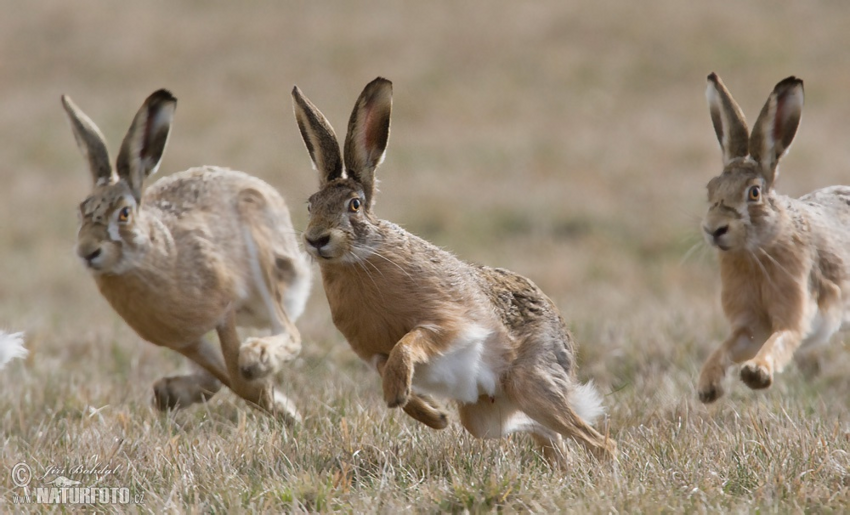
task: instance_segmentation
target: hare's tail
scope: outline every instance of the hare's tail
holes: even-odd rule
[[[0,330],[0,369],[4,368],[8,362],[15,358],[23,358],[28,354],[28,350],[23,346],[24,340],[22,332],[14,333],[10,333]]]
[[[573,410],[583,419],[592,425],[595,420],[605,412],[602,402],[602,398],[592,381],[585,384],[577,384],[571,393],[570,398]]]

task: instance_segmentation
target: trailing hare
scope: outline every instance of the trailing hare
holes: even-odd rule
[[[104,138],[93,122],[67,97],[61,97],[79,147],[88,162],[93,178],[93,191],[80,205],[80,222],[76,251],[96,281],[101,293],[124,320],[145,340],[177,351],[199,365],[196,374],[162,378],[154,386],[154,401],[161,410],[207,400],[224,384],[248,402],[293,421],[299,417],[290,400],[273,388],[272,376],[284,362],[293,358],[301,349],[300,335],[292,321],[302,313],[309,291],[310,273],[307,256],[299,249],[286,204],[276,190],[263,181],[240,172],[214,167],[192,168],[160,180],[142,192],[143,181],[158,168],[168,137],[177,100],[167,90],[159,90],[148,97],[135,117],[118,154],[115,169],[111,164]],[[239,341],[236,325],[272,328],[272,336]],[[212,329],[218,332],[221,351],[203,337]]]
[[[783,370],[800,346],[822,342],[850,323],[850,283],[850,187],[836,186],[821,189],[795,200],[775,192],[778,162],[790,146],[800,122],[804,96],[802,80],[790,77],[778,83],[768,98],[750,136],[743,114],[718,76],[712,73],[708,78],[707,96],[712,120],[723,155],[723,172],[708,183],[709,208],[702,224],[708,242],[719,249],[723,309],[732,326],[732,333],[707,359],[700,374],[698,392],[702,402],[712,402],[723,394],[722,381],[727,369],[734,364],[742,363],[741,380],[752,389],[768,388],[772,383],[774,374]]]
[[[592,428],[589,422],[604,411],[594,387],[577,382],[573,340],[552,301],[530,280],[506,270],[468,264],[390,222],[378,219],[373,212],[376,168],[383,159],[389,135],[392,94],[392,83],[379,77],[365,87],[355,105],[349,121],[343,159],[334,131],[319,110],[295,87],[292,92],[296,119],[311,158],[320,175],[320,190],[309,198],[310,219],[303,236],[308,252],[318,261],[334,323],[360,358],[374,365],[382,378],[384,400],[390,408],[401,407],[411,417],[437,430],[447,426],[447,416],[431,396],[457,401],[462,425],[475,437],[497,438],[515,431],[529,432],[551,460],[560,461],[563,435],[574,438],[600,459],[616,457],[616,443]]]

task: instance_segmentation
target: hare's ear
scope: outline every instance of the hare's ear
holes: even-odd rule
[[[124,139],[118,156],[116,165],[118,176],[129,184],[137,201],[140,201],[143,182],[149,176],[156,173],[166,146],[175,109],[177,100],[170,92],[164,89],[160,89],[149,96],[138,111]]]
[[[293,107],[297,123],[303,139],[315,169],[320,172],[320,182],[322,186],[327,183],[343,176],[343,171],[339,145],[333,129],[322,113],[302,94],[299,88],[295,86],[292,91]]]
[[[744,157],[748,154],[748,130],[745,118],[741,110],[730,94],[726,87],[715,73],[711,73],[707,78],[707,86],[706,95],[708,102],[712,121],[723,155],[723,161],[724,165],[737,158]]]
[[[105,185],[117,180],[112,167],[104,137],[92,120],[85,115],[72,101],[69,97],[62,95],[61,100],[70,122],[77,145],[88,162],[94,181],[96,185]]]
[[[770,95],[757,120],[749,144],[749,150],[750,154],[760,166],[766,180],[769,185],[775,181],[777,165],[780,158],[786,153],[792,142],[800,122],[804,100],[803,81],[795,77],[791,76],[778,83]]]
[[[360,183],[364,190],[366,207],[372,204],[375,182],[375,169],[384,159],[389,136],[392,101],[392,83],[388,80],[378,77],[366,86],[357,101],[350,118],[346,137],[344,154],[346,170],[350,177]]]

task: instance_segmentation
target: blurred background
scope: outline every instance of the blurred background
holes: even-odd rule
[[[174,354],[141,341],[111,310],[74,254],[77,204],[90,192],[90,175],[77,149],[58,98],[67,93],[101,127],[114,156],[134,114],[148,93],[165,86],[179,99],[175,123],[159,176],[206,163],[254,173],[279,189],[290,204],[297,230],[306,222],[306,200],[318,183],[294,121],[289,92],[296,83],[343,135],[352,104],[365,84],[380,74],[394,82],[392,130],[386,161],[377,173],[381,182],[376,213],[472,261],[510,268],[535,280],[556,302],[579,339],[583,378],[594,378],[606,393],[621,427],[642,416],[630,403],[694,397],[693,382],[702,360],[728,329],[719,307],[719,277],[714,253],[700,243],[699,220],[705,207],[705,183],[720,171],[720,155],[704,98],[706,74],[717,71],[752,122],[775,83],[791,74],[806,80],[805,116],[790,154],[783,160],[779,191],[796,196],[822,186],[850,182],[850,30],[850,3],[837,1],[760,3],[655,1],[425,2],[199,2],[140,3],[48,0],[36,3],[2,0],[0,8],[0,326],[27,331],[32,352],[24,370],[0,379],[0,389],[23,389],[50,405],[50,398],[30,391],[35,384],[74,389],[81,405],[149,401],[151,382],[182,365]],[[317,271],[310,307],[299,323],[306,341],[303,356],[286,374],[288,387],[310,417],[310,401],[353,389],[381,410],[377,380],[356,358],[332,326]],[[833,368],[847,364],[841,341],[831,346]],[[753,395],[737,383],[733,390],[746,397]],[[831,379],[847,387],[837,368]]]

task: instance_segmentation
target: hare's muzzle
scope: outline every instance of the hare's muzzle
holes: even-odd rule
[[[704,226],[703,228],[710,241],[711,244],[723,250],[729,250],[728,242],[726,242],[724,237],[729,233],[729,224],[724,224],[718,227],[714,228]]]
[[[96,247],[77,247],[77,253],[79,256],[85,263],[88,268],[97,269],[100,265],[100,259],[103,253],[102,248],[98,246]]]
[[[316,238],[310,238],[309,236],[305,236],[304,238],[310,246],[317,250],[322,250],[331,240],[331,234],[324,234]]]
[[[305,235],[304,239],[307,244],[307,251],[316,256],[326,258],[329,257],[322,254],[330,242],[331,238],[330,234],[324,234],[313,237]]]

